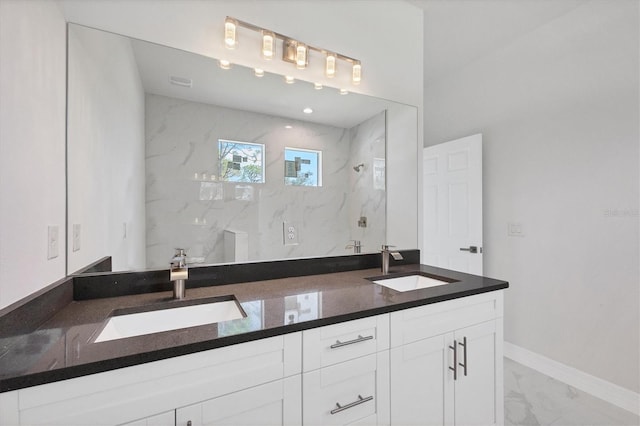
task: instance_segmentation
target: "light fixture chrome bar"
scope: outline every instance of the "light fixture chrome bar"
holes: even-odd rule
[[[285,41],[301,42],[296,39],[269,29],[264,28],[229,16],[227,16],[225,20],[233,20],[239,26],[259,33],[266,31],[273,33],[276,38]],[[305,43],[307,48],[325,55],[330,53],[334,55],[339,59],[353,64],[358,64],[361,62],[356,59],[339,53],[314,46]],[[295,63],[295,55],[291,62]]]

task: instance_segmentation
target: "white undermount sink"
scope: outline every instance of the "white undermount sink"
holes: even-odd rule
[[[375,283],[382,286],[387,287],[400,292],[422,289],[442,285],[450,284],[450,281],[446,281],[417,274],[410,275],[392,278],[382,278],[371,280]]]
[[[123,314],[116,314],[110,317],[94,342],[100,342],[173,330],[243,318],[245,316],[234,298],[227,300],[218,300],[208,303],[191,304],[133,313]]]

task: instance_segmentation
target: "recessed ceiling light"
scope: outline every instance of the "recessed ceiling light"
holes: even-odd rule
[[[304,108],[303,112],[306,114],[310,114],[314,111],[309,107],[305,107],[307,108]]]

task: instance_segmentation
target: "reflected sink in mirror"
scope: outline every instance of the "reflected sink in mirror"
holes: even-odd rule
[[[148,307],[124,309],[114,311],[95,340],[95,343],[167,331],[174,330],[244,318],[246,316],[233,296],[178,302],[169,302],[156,305],[150,311]]]
[[[399,292],[404,292],[449,284],[457,281],[453,280],[449,280],[438,277],[432,277],[425,274],[417,274],[413,274],[400,276],[380,277],[371,278],[370,280],[376,284],[395,290]]]

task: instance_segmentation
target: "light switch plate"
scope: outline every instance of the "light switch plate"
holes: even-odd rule
[[[509,222],[508,225],[508,236],[517,237],[524,237],[524,228],[522,223],[518,222]]]
[[[291,222],[285,221],[283,223],[283,241],[284,245],[298,245],[298,230],[297,226]]]

